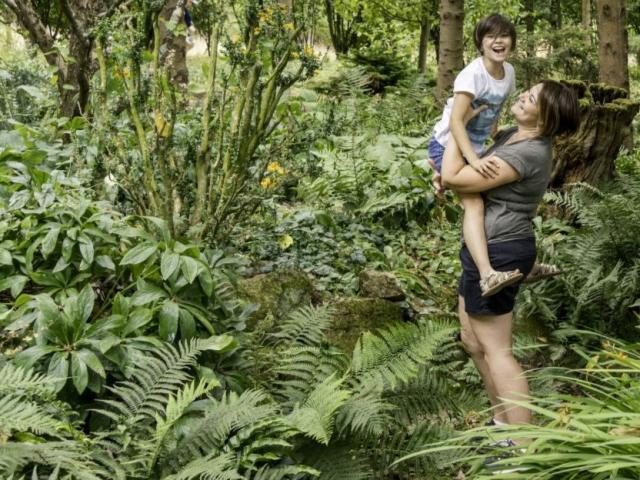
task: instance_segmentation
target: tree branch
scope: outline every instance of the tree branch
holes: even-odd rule
[[[61,5],[63,12],[69,21],[72,30],[75,36],[79,39],[84,43],[86,42],[85,32],[83,32],[69,4],[68,0],[62,0]]]

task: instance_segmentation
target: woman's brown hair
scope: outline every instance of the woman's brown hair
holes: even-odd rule
[[[541,136],[551,136],[558,135],[575,131],[578,126],[580,118],[579,106],[577,94],[573,88],[561,82],[553,80],[542,80],[542,88],[538,96],[538,105],[539,111],[538,122]]]

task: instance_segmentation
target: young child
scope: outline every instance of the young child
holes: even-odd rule
[[[486,139],[497,131],[498,120],[504,102],[515,89],[515,75],[513,66],[505,61],[516,45],[516,33],[514,25],[506,18],[498,14],[492,14],[480,21],[475,28],[474,42],[481,54],[460,72],[454,82],[453,97],[448,99],[441,120],[434,126],[434,133],[428,148],[430,161],[435,169],[433,181],[438,194],[443,191],[439,173],[441,169],[442,159],[449,135],[453,135],[468,164],[485,177],[492,178],[497,168],[492,159],[480,160],[478,154],[483,150]],[[523,275],[517,270],[503,272],[494,270],[489,261],[484,225],[484,204],[480,194],[459,194],[464,208],[463,230],[465,242],[480,273],[480,285],[483,297],[493,295],[505,287],[520,280]],[[465,126],[465,116],[471,112],[477,113]]]

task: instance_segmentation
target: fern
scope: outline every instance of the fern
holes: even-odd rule
[[[247,390],[240,395],[230,392],[225,394],[221,400],[210,399],[203,407],[203,415],[191,421],[192,425],[187,434],[178,443],[175,449],[169,454],[169,458],[178,458],[191,460],[200,457],[203,453],[216,452],[222,451],[233,435],[243,429],[266,419],[272,419],[276,413],[275,406],[268,402],[268,398],[264,392],[251,390]]]
[[[242,480],[244,477],[237,472],[233,467],[235,462],[233,454],[228,453],[226,454],[205,456],[194,460],[184,467],[178,473],[165,477],[165,480]]]
[[[46,375],[37,373],[33,370],[23,368],[7,362],[0,370],[0,395],[24,393],[24,394],[35,395],[41,398],[50,399],[55,395],[54,380]]]
[[[52,417],[41,407],[19,396],[9,395],[0,398],[0,432],[5,435],[11,436],[12,432],[25,432],[29,431],[39,435],[49,435],[61,438],[60,431],[68,429],[68,424],[60,421]]]
[[[353,374],[355,381],[372,389],[394,389],[398,386],[408,382],[417,376],[420,364],[432,357],[435,348],[446,338],[452,335],[454,328],[448,325],[437,326],[431,322],[424,322],[417,324],[395,323],[374,334],[366,331],[358,341],[354,349],[352,363]]]
[[[289,345],[317,347],[326,341],[325,333],[330,327],[335,310],[330,308],[323,307],[305,306],[291,313],[284,321],[278,331],[272,335],[275,340],[277,345]]]
[[[303,449],[299,452],[304,463],[320,471],[319,480],[363,480],[372,478],[372,471],[368,463],[366,456],[361,453],[358,447],[348,442],[337,442],[327,447],[321,447],[313,445]]]
[[[222,337],[213,337],[209,339],[194,339],[180,343],[178,349],[168,344],[164,345],[160,348],[151,347],[138,354],[135,363],[136,367],[132,374],[130,379],[122,382],[115,387],[108,387],[120,400],[101,399],[100,401],[112,407],[115,413],[102,409],[97,411],[117,421],[132,425],[147,419],[155,419],[157,415],[163,412],[171,394],[175,394],[182,385],[191,379],[191,374],[187,371],[195,366],[198,355],[203,351],[211,349],[217,349],[221,342]]]
[[[73,441],[48,441],[44,443],[24,443],[12,442],[0,443],[0,472],[4,475],[13,475],[21,471],[27,465],[41,465],[54,467],[66,472],[74,478],[81,480],[100,480],[110,478],[108,473],[92,461],[90,452],[77,442]]]
[[[339,388],[345,379],[335,379],[331,376],[321,383],[313,390],[305,401],[300,407],[293,410],[289,417],[289,420],[295,428],[317,441],[328,446],[332,436],[336,412],[340,406],[344,404],[351,394],[351,392]]]

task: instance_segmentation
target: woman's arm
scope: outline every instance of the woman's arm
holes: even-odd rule
[[[495,175],[489,178],[483,176],[470,166],[465,164],[455,139],[451,135],[445,150],[441,172],[443,185],[447,187],[462,193],[474,193],[486,191],[497,187],[520,179],[518,172],[509,164],[495,155],[491,157],[492,163],[496,166]]]

